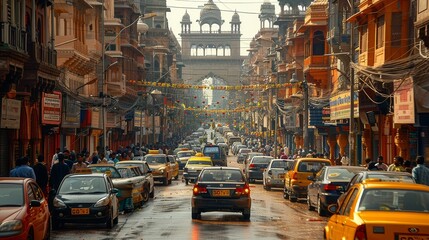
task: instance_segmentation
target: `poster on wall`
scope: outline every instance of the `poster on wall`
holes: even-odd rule
[[[394,90],[395,88],[394,96],[394,124],[414,124],[415,122],[414,94],[413,80],[411,76],[409,78],[397,80],[394,81]]]
[[[42,124],[60,125],[61,121],[61,114],[62,100],[62,96],[60,92],[55,91],[52,93],[42,93]]]
[[[2,101],[1,119],[0,124],[0,128],[15,129],[19,129],[20,127],[21,102],[22,101],[11,99],[3,98]]]

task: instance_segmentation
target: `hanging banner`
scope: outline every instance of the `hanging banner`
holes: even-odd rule
[[[22,101],[11,99],[3,98],[2,101],[1,119],[0,124],[0,128],[15,129],[19,129],[20,127],[21,102]]]
[[[151,87],[172,88],[176,89],[180,89],[213,90],[235,91],[252,90],[258,90],[258,91],[270,89],[291,88],[292,84],[288,83],[278,84],[273,83],[265,84],[246,85],[230,86],[213,86],[201,85],[179,84],[165,83],[151,82],[147,82],[145,81],[140,83],[136,82],[129,82],[140,86]]]
[[[42,124],[60,125],[61,121],[62,96],[61,92],[55,91],[52,93],[42,93],[42,101],[41,99],[42,107],[42,120]]]
[[[412,76],[408,78],[394,81],[394,90],[395,88],[394,97],[394,124],[414,124],[415,122],[414,94],[413,80]]]

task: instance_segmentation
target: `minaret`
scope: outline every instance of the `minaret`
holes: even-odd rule
[[[260,15],[259,13],[260,24],[260,28],[273,28],[273,25],[277,18],[275,12],[275,6],[272,4],[271,4],[269,0],[265,0],[260,9],[261,11]],[[268,26],[266,26],[266,22],[268,22]]]
[[[231,27],[231,33],[239,34],[240,32],[240,27],[241,23],[240,18],[237,12],[235,10],[235,13],[233,14],[231,22],[230,21]]]
[[[182,33],[190,33],[191,31],[191,25],[192,23],[190,19],[190,15],[186,11],[182,18],[181,25],[182,30],[181,28]]]

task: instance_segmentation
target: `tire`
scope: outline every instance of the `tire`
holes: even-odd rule
[[[187,179],[185,179],[185,184],[188,185],[189,184],[189,180]]]
[[[307,202],[308,210],[310,211],[314,211],[315,209],[315,207],[311,205],[311,203],[309,195],[307,193]]]
[[[106,228],[108,229],[112,229],[114,225],[114,222],[112,209],[110,209],[109,214],[109,216],[106,222]]]
[[[142,197],[142,204],[148,201],[149,201],[150,196],[149,191],[147,188],[144,188],[143,192],[141,193]]]
[[[179,179],[179,174],[177,174],[174,179],[177,180]]]
[[[28,235],[27,236],[27,240],[34,240],[34,236],[33,229],[30,229]]]
[[[283,192],[283,197],[284,199],[288,199],[289,197],[288,191],[287,190],[285,186]]]
[[[192,208],[192,219],[199,219],[201,218],[201,214],[199,210],[194,208]]]
[[[153,188],[152,192],[149,193],[149,197],[152,198],[154,198],[155,194],[155,188]]]
[[[49,240],[51,235],[51,225],[52,227],[51,222],[51,218],[49,218],[48,223],[48,224],[47,228],[46,233],[43,239],[45,240]]]
[[[323,208],[321,201],[320,197],[319,199],[318,197],[317,212],[319,216],[326,216],[326,210],[324,209]]]
[[[293,194],[289,194],[289,201],[292,202],[297,202],[297,198],[293,196],[291,195]]]
[[[244,221],[245,220],[249,220],[251,215],[251,210],[250,209],[246,209],[242,212],[243,216]]]
[[[118,217],[119,219],[119,214],[115,219],[114,217],[113,224],[116,225],[117,225],[119,221]]]
[[[168,185],[171,185],[172,183],[172,179],[171,177],[168,181]]]
[[[163,185],[166,186],[168,185],[168,180],[169,179],[165,178],[163,180]]]

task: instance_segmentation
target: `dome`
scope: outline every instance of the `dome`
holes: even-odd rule
[[[261,5],[260,12],[261,10],[261,15],[268,16],[276,15],[275,14],[275,6],[268,1],[266,1]]]
[[[235,10],[235,12],[232,17],[231,23],[241,23],[240,20],[240,18],[237,12]]]
[[[204,6],[200,13],[200,24],[202,25],[208,23],[206,24],[211,24],[216,23],[220,25],[222,24],[221,12],[217,5],[213,3],[213,0],[209,0],[208,3],[204,4]]]
[[[187,11],[186,11],[182,18],[182,22],[185,23],[190,23],[191,22],[190,17],[190,16]]]

